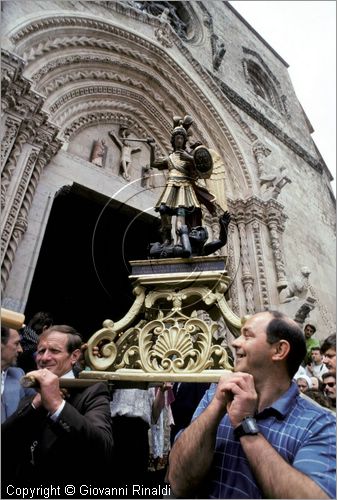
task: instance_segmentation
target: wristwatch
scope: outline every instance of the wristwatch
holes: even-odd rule
[[[256,421],[254,417],[249,416],[245,418],[244,418],[239,426],[234,429],[234,435],[236,439],[238,439],[243,436],[246,435],[256,435],[259,433],[259,429],[257,425]]]

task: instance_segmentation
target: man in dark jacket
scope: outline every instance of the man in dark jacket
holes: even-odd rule
[[[81,337],[72,327],[60,325],[49,328],[39,338],[36,360],[38,369],[29,373],[39,384],[38,392],[34,397],[26,398],[22,401],[18,409],[2,426],[2,462],[3,466],[2,479],[5,484],[11,482],[20,486],[45,483],[72,484],[101,482],[112,465],[113,437],[109,403],[110,397],[107,385],[99,383],[83,389],[69,389],[67,395],[60,390],[59,377],[74,378],[73,368],[80,355]]]

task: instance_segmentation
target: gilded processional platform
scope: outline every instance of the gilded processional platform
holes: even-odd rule
[[[222,374],[231,373],[231,367],[226,346],[219,344],[215,335],[219,327],[219,319],[222,317],[227,327],[234,336],[238,336],[241,326],[241,319],[231,311],[226,298],[231,281],[226,271],[224,257],[208,256],[204,257],[138,260],[129,262],[133,271],[129,277],[133,286],[134,302],[127,314],[116,323],[109,319],[103,322],[103,328],[94,333],[89,340],[86,352],[86,361],[92,371],[82,371],[79,378],[136,382],[159,382],[180,381],[217,382]]]

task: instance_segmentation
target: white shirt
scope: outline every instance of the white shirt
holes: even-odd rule
[[[53,414],[49,415],[50,418],[55,422],[61,413],[65,405],[65,401],[64,399],[58,408]],[[75,378],[74,374],[72,370],[70,370],[62,376],[62,378],[71,379]]]
[[[1,396],[2,396],[4,391],[5,381],[7,374],[7,368],[6,370],[2,370],[1,379]]]

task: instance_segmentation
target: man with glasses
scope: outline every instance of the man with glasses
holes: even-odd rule
[[[336,377],[335,373],[331,372],[326,372],[328,373],[323,374],[322,378],[323,380],[322,386],[324,394],[328,397],[330,401],[333,408],[336,408]]]

